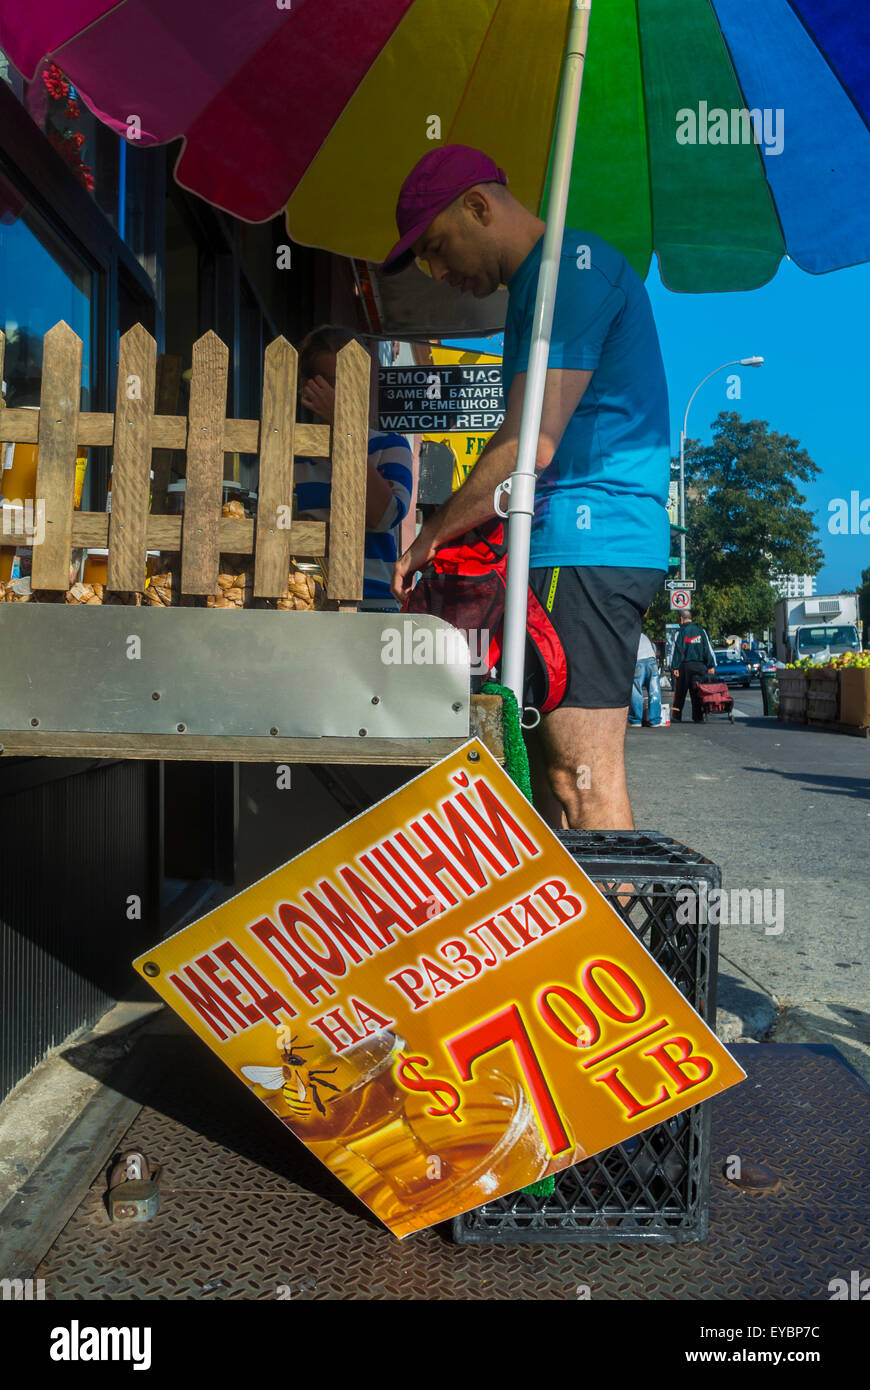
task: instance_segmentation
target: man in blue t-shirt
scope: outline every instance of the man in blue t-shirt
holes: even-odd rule
[[[641,279],[620,252],[589,231],[564,230],[536,461],[537,483],[530,556],[530,584],[557,631],[567,658],[568,684],[560,706],[545,716],[530,747],[536,807],[552,826],[600,829],[632,828],[624,766],[624,740],[641,620],[666,574],[669,546],[667,499],[670,465],[668,406],[664,371],[650,304]],[[410,590],[415,571],[424,568],[440,545],[493,516],[495,488],[515,471],[545,224],[507,191],[507,176],[487,155],[465,146],[447,145],[424,155],[402,186],[396,216],[401,236],[383,266],[385,273],[396,273],[418,256],[428,262],[433,277],[480,298],[506,284],[509,294],[502,369],[507,414],[461,487],[426,523],[394,569],[393,592],[401,602]]]

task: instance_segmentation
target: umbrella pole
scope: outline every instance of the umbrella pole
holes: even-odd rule
[[[534,313],[533,328],[520,429],[516,468],[510,479],[506,605],[501,682],[515,693],[521,712],[524,677],[530,539],[536,477],[535,463],[542,411],[561,247],[565,221],[590,13],[592,0],[572,0],[573,9],[563,69],[553,148],[550,193]]]

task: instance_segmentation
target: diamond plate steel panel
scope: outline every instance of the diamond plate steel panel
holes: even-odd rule
[[[48,1299],[340,1300],[574,1300],[585,1285],[594,1299],[739,1300],[828,1300],[828,1281],[866,1263],[867,1128],[870,1123],[870,1091],[831,1049],[758,1044],[733,1049],[750,1078],[713,1103],[713,1172],[709,1240],[698,1245],[474,1246],[453,1245],[446,1225],[398,1242],[250,1096],[237,1087],[219,1061],[198,1041],[183,1035],[150,1040],[155,1055],[151,1081],[140,1097],[146,1104],[122,1142],[165,1164],[159,1217],[145,1225],[112,1226],[105,1211],[102,1179],[96,1182],[36,1272],[47,1281]],[[722,1178],[722,1164],[733,1153],[767,1164],[779,1174],[783,1185],[770,1197],[743,1194]]]

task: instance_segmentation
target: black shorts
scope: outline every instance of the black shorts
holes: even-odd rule
[[[559,707],[618,708],[629,706],[643,616],[667,575],[660,569],[599,566],[563,566],[548,568],[532,568],[529,572],[529,585],[548,615],[559,637],[566,656],[568,671],[567,688]]]

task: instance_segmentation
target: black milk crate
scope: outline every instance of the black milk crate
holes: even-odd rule
[[[710,1175],[710,1101],[704,1102],[554,1176],[556,1189],[550,1197],[534,1197],[521,1191],[486,1204],[453,1220],[453,1240],[459,1244],[503,1244],[557,1242],[592,1244],[638,1241],[668,1243],[703,1240],[707,1236]],[[679,923],[677,892],[689,888],[697,895],[702,881],[710,888],[722,886],[719,866],[664,835],[639,831],[599,832],[559,831],[559,838],[588,876],[615,907],[676,986],[712,1029],[715,1024],[718,928],[714,923]],[[623,905],[616,900],[617,890],[631,901]]]

